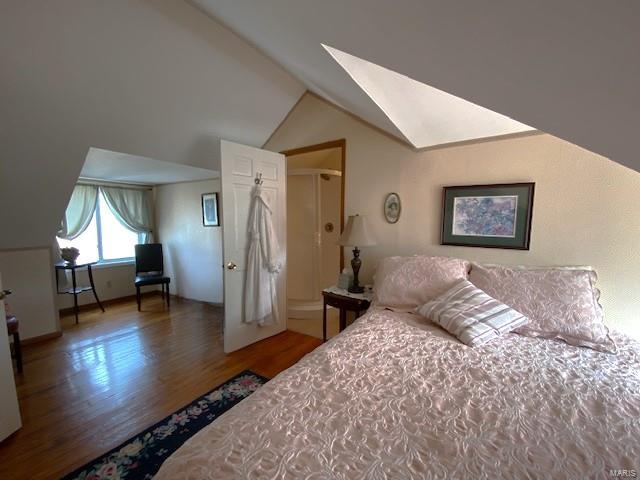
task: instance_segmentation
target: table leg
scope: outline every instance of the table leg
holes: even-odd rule
[[[340,308],[339,326],[339,330],[342,331],[346,328],[346,309]]]
[[[92,269],[91,265],[87,265],[88,270],[88,274],[90,283],[95,299],[102,311],[102,312],[106,312],[98,297],[97,294],[95,287],[92,273]]]
[[[327,338],[327,331],[326,333],[327,327],[327,306],[326,299],[323,299],[323,342],[326,342]]]
[[[72,283],[73,291],[74,305],[75,323],[78,324],[79,322],[78,312],[77,291],[76,273],[75,268],[71,268],[72,278]]]

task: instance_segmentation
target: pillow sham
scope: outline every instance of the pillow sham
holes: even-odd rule
[[[374,300],[376,305],[383,306],[397,311],[412,312],[417,307],[445,292],[461,279],[466,279],[470,263],[465,260],[438,256],[424,256],[402,257],[397,256],[386,258],[380,261],[374,279]]]
[[[519,312],[493,298],[467,280],[460,280],[450,289],[435,299],[423,305],[416,310],[419,314],[436,323],[455,336],[463,343],[472,347],[484,344],[527,323],[528,319]]]
[[[528,317],[531,322],[515,331],[523,335],[561,340],[571,345],[586,347],[603,352],[616,353],[616,347],[603,321],[602,308],[598,302],[599,292],[595,286],[597,275],[590,267],[511,267],[495,265],[484,265],[473,263],[469,278],[472,283],[492,296],[518,310]]]

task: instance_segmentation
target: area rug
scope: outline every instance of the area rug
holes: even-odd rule
[[[138,480],[150,480],[156,474],[163,462],[187,440],[218,417],[262,386],[268,379],[247,370],[239,374],[137,435],[131,438],[107,453],[62,478],[62,480],[111,480],[115,479]]]

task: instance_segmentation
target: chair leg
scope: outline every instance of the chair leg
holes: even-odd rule
[[[138,311],[141,311],[141,302],[140,287],[136,286],[136,295]]]
[[[167,306],[169,309],[170,305],[170,298],[169,289],[169,285],[167,282],[166,287],[166,294]]]
[[[164,283],[161,283],[161,296],[162,300],[164,300],[165,294],[165,288]]]
[[[23,369],[22,353],[21,348],[20,338],[18,332],[13,334],[13,339],[15,356],[17,365],[17,369],[18,373],[22,373]]]

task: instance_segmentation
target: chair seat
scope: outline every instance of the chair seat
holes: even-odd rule
[[[12,335],[18,332],[19,324],[17,317],[14,315],[8,315],[7,314],[6,319],[8,334]]]
[[[136,276],[134,284],[138,287],[140,286],[151,285],[164,284],[162,283],[170,284],[170,277],[164,276],[155,276],[139,275],[141,276]]]

